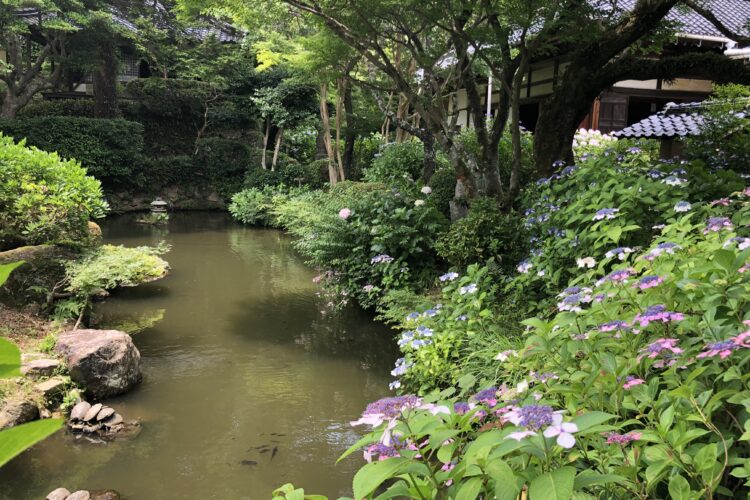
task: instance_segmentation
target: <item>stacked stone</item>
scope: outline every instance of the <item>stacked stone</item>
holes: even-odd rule
[[[92,405],[88,402],[82,401],[73,408],[70,415],[68,426],[71,431],[91,434],[92,433],[98,433],[111,434],[116,433],[123,429],[124,425],[123,417],[112,408],[99,403]]]

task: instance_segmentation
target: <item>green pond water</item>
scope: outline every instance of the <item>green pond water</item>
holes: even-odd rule
[[[349,426],[368,402],[387,395],[388,373],[396,356],[389,330],[355,307],[336,315],[321,315],[323,300],[315,295],[314,273],[291,248],[290,238],[277,231],[242,227],[220,213],[174,213],[167,229],[138,225],[132,216],[113,217],[103,224],[105,242],[132,246],[167,241],[173,248],[166,256],[173,270],[166,279],[136,288],[119,291],[97,307],[101,319],[100,328],[157,322],[132,336],[142,355],[143,382],[134,392],[106,401],[128,420],[140,419],[143,431],[136,438],[99,445],[77,441],[62,431],[22,455],[0,470],[0,499],[39,499],[58,486],[74,489],[115,489],[129,499],[268,499],[273,488],[291,481],[311,492],[335,496],[351,494],[351,477],[362,462],[359,453],[336,465],[337,457],[360,437],[360,431]],[[266,454],[253,449],[268,444]]]

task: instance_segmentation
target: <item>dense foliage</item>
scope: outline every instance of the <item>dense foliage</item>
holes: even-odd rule
[[[99,181],[87,175],[85,170],[76,160],[62,160],[56,153],[48,153],[32,147],[27,147],[22,143],[15,143],[12,138],[0,136],[0,247],[29,244],[88,241],[88,221],[103,216],[108,208],[103,199]]]
[[[689,210],[691,203],[715,197],[719,198],[744,186],[741,177],[728,169],[710,173],[699,163],[662,162],[653,158],[648,150],[632,147],[623,155],[600,146],[600,153],[587,155],[575,166],[567,167],[551,178],[538,181],[536,188],[528,191],[525,206],[525,224],[530,234],[531,254],[518,265],[519,276],[508,285],[508,292],[516,295],[531,308],[539,306],[546,307],[554,291],[564,286],[580,267],[608,270],[614,254],[605,253],[619,247],[626,252],[649,243],[655,225],[663,223],[668,217]]]
[[[137,123],[120,119],[95,119],[76,117],[52,116],[0,121],[0,131],[18,140],[25,139],[27,144],[46,151],[56,152],[63,158],[77,160],[87,169],[88,173],[110,185],[114,185],[131,182],[132,177],[143,175],[140,170],[143,151],[143,127]]]

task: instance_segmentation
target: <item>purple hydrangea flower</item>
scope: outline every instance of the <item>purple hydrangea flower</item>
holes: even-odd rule
[[[680,354],[684,351],[681,348],[677,347],[678,339],[670,338],[660,338],[650,344],[641,350],[641,355],[638,359],[645,357],[652,359],[668,354],[668,356]]]
[[[592,298],[590,294],[585,294],[579,293],[564,297],[562,301],[557,304],[557,306],[560,311],[564,311],[581,312],[582,310],[581,305],[592,302]]]
[[[542,405],[527,405],[508,413],[507,418],[515,425],[521,426],[533,431],[537,431],[544,427],[552,424],[554,412],[550,406]]]
[[[660,276],[653,275],[649,275],[641,278],[638,282],[634,284],[634,287],[638,288],[642,290],[655,287],[659,285],[664,282],[664,278]]]
[[[524,274],[528,273],[529,271],[533,266],[534,265],[530,262],[531,261],[527,259],[523,261],[517,266],[517,271]]]
[[[729,218],[725,217],[712,217],[707,220],[706,227],[704,230],[704,234],[711,232],[718,232],[724,229],[729,230],[734,229],[734,226]]]
[[[739,250],[744,250],[750,247],[750,238],[738,237],[734,237],[724,243],[723,247],[726,248],[736,245]]]
[[[597,211],[593,217],[592,220],[596,221],[600,220],[609,219],[614,219],[617,215],[620,209],[614,208],[604,208]]]
[[[596,282],[596,286],[600,286],[604,284],[609,282],[617,284],[626,282],[635,274],[635,270],[632,268],[626,268],[613,271],[604,277],[600,279]]]
[[[664,254],[674,254],[678,250],[682,248],[681,246],[675,243],[669,242],[664,242],[659,244],[653,249],[643,256],[644,260],[652,261]]]
[[[398,418],[405,410],[417,408],[421,406],[422,402],[421,398],[413,395],[405,395],[403,396],[389,397],[381,399],[372,403],[367,406],[360,419],[351,423],[353,425],[367,424],[375,427],[387,420],[392,420]]]
[[[684,319],[684,314],[676,312],[667,311],[665,305],[656,305],[648,307],[643,313],[637,314],[632,322],[638,324],[642,327],[646,327],[652,322],[659,322],[666,323],[672,321],[680,321]]]
[[[364,458],[369,464],[374,460],[381,461],[390,458],[399,457],[400,455],[398,448],[393,445],[386,445],[382,443],[376,443],[366,447],[364,451]]]
[[[472,399],[478,403],[486,404],[491,407],[497,405],[497,394],[498,390],[494,387],[490,387],[479,392],[472,396]]]
[[[601,332],[609,332],[619,330],[626,330],[630,328],[627,322],[619,320],[609,321],[611,322],[604,323],[598,326],[598,330]]]
[[[605,255],[606,258],[611,258],[617,256],[620,261],[624,261],[628,254],[635,252],[633,248],[627,247],[617,247],[617,248],[607,251]]]
[[[468,403],[464,402],[458,402],[454,404],[454,412],[459,415],[463,415],[469,412],[469,411],[474,408]]]
[[[478,289],[476,284],[473,283],[471,284],[460,288],[459,293],[462,295],[475,293]]]
[[[449,272],[445,274],[444,274],[439,277],[440,282],[452,281],[459,277],[458,273],[454,272]]]

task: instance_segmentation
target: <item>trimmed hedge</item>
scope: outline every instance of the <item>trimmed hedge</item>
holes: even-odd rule
[[[86,168],[89,174],[99,179],[108,187],[125,184],[132,185],[135,178],[141,174],[143,159],[143,125],[122,119],[96,119],[80,117],[51,116],[49,117],[21,118],[14,120],[0,120],[0,132],[13,137],[17,140],[26,139],[27,144],[49,152],[56,151],[63,159],[76,159]]]

